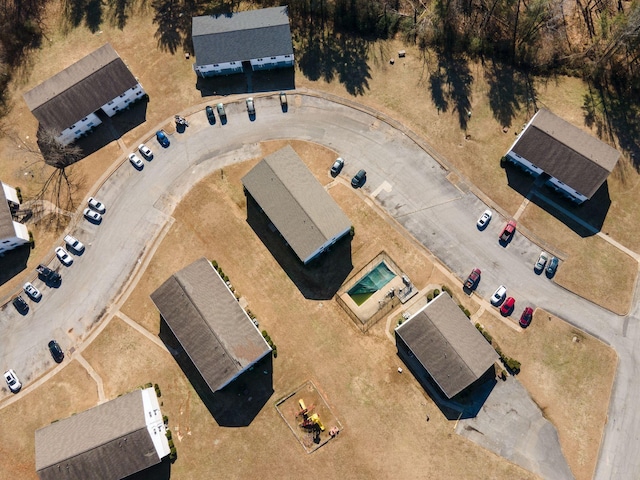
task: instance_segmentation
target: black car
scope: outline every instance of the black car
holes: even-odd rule
[[[17,297],[13,299],[12,303],[18,312],[24,315],[28,312],[29,308],[28,304],[26,302],[21,296],[17,296]]]
[[[52,340],[48,343],[48,347],[53,358],[56,363],[60,363],[62,362],[64,358],[64,354],[58,343],[54,340]]]
[[[548,278],[552,278],[554,276],[558,266],[559,262],[558,258],[554,256],[555,257],[552,257],[546,269],[546,274]]]
[[[353,188],[359,188],[363,186],[366,181],[366,170],[362,169],[358,171],[358,173],[352,178],[351,183],[351,184]]]
[[[215,124],[216,120],[214,112],[212,107],[207,105],[205,109],[208,120],[211,125]]]

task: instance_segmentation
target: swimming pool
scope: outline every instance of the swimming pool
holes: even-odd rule
[[[347,293],[355,302],[358,306],[362,305],[365,301],[391,281],[396,276],[383,261],[366,275],[361,278]]]

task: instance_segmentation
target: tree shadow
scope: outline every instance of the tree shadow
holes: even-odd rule
[[[600,84],[588,81],[589,91],[583,96],[583,106],[585,125],[591,128],[596,127],[598,137],[612,144],[616,139],[618,148],[630,158],[636,171],[640,171],[640,101],[638,95],[633,93],[628,86],[608,83],[604,81]]]
[[[521,109],[524,104],[528,109],[533,108],[536,102],[537,95],[527,74],[516,69],[511,65],[493,61],[495,62],[485,63],[485,78],[489,86],[489,94],[488,92],[489,106],[495,119],[503,127],[511,127],[513,121]]]
[[[158,26],[155,35],[160,49],[175,54],[180,47],[185,52],[193,54],[193,50],[191,38],[192,17],[204,14],[202,8],[197,2],[190,0],[153,0],[152,7],[155,13],[152,22]]]
[[[457,112],[460,128],[466,131],[471,112],[471,90],[474,79],[468,64],[468,60],[465,55],[446,51],[436,51],[437,59],[436,71],[431,73],[429,79],[429,85],[432,101],[438,110],[447,111],[450,105]]]
[[[132,0],[106,0],[108,1],[107,5],[108,9],[109,20],[112,25],[121,30],[123,30],[126,25],[127,20],[129,11],[131,6]]]
[[[84,22],[87,28],[93,33],[98,32],[103,19],[103,4],[102,0],[65,0],[63,8],[63,15],[71,27],[75,28],[79,26]]]

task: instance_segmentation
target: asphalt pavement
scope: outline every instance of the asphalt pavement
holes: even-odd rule
[[[273,139],[295,139],[313,141],[335,150],[346,161],[342,176],[348,179],[363,167],[367,172],[367,181],[363,188],[394,218],[462,280],[476,266],[484,273],[476,293],[487,299],[499,284],[505,284],[516,301],[517,316],[525,305],[541,307],[614,346],[620,358],[596,478],[640,478],[640,456],[635,454],[640,428],[640,417],[634,403],[640,396],[640,382],[635,376],[639,364],[634,346],[639,337],[637,293],[630,316],[620,317],[562,289],[544,276],[534,275],[532,266],[541,249],[518,232],[507,248],[498,245],[497,236],[506,219],[494,212],[494,218],[483,232],[475,227],[477,217],[488,207],[467,189],[449,183],[446,169],[411,139],[411,133],[397,128],[397,122],[386,122],[383,115],[349,105],[349,101],[333,102],[314,94],[289,94],[289,111],[282,113],[277,95],[254,95],[257,112],[253,122],[247,115],[243,97],[226,99],[228,122],[209,125],[203,109],[188,116],[190,125],[184,133],[170,134],[171,146],[163,150],[153,138],[143,139],[156,153],[139,172],[122,155],[122,165],[91,194],[106,204],[107,211],[101,224],[93,225],[77,215],[70,232],[86,245],[86,250],[70,267],[62,269],[63,281],[59,289],[45,288],[40,280],[35,282],[44,294],[41,303],[30,302],[31,312],[23,318],[10,305],[0,312],[0,368],[14,368],[26,387],[54,366],[47,349],[48,340],[55,338],[66,352],[82,343],[133,281],[179,201],[194,184],[221,167],[258,156],[258,142]],[[0,406],[5,405],[10,395],[5,387],[0,394]]]

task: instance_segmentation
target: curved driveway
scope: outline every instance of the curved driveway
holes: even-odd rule
[[[107,205],[107,212],[100,226],[80,219],[74,233],[87,247],[85,252],[64,272],[60,289],[42,288],[43,298],[39,305],[31,302],[31,312],[23,318],[11,306],[0,315],[0,366],[15,369],[28,390],[30,381],[42,375],[52,364],[45,344],[55,337],[66,351],[79,344],[121,295],[164,230],[175,206],[194,184],[216,169],[258,156],[258,142],[270,139],[296,139],[312,141],[336,150],[347,161],[342,176],[349,177],[362,167],[368,171],[364,192],[375,197],[378,203],[459,277],[463,279],[472,267],[480,267],[484,275],[477,293],[487,299],[501,282],[518,301],[518,313],[525,302],[540,307],[597,336],[614,347],[620,359],[605,436],[596,473],[597,478],[640,478],[640,457],[635,453],[640,429],[640,416],[635,404],[640,395],[640,382],[634,377],[639,364],[633,347],[639,337],[637,304],[628,317],[619,317],[564,290],[531,270],[540,249],[518,233],[507,249],[498,245],[497,237],[504,220],[496,215],[484,232],[475,229],[475,221],[486,206],[463,186],[454,186],[446,178],[447,171],[404,133],[367,112],[310,95],[289,94],[289,112],[281,112],[277,96],[255,96],[257,117],[253,122],[248,119],[243,101],[227,105],[228,124],[209,126],[203,112],[192,115],[186,133],[170,135],[171,147],[161,149],[153,139],[148,142],[156,155],[139,173],[126,161],[110,176],[95,195]],[[6,404],[8,393],[5,387],[3,395]]]

